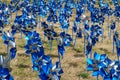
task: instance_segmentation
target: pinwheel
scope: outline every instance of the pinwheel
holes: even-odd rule
[[[107,69],[112,62],[106,55],[107,54],[98,54],[96,51],[94,54],[94,58],[93,59],[91,58],[87,58],[87,70],[89,71],[93,71],[92,76],[96,76],[97,78],[97,80],[98,80],[98,76],[101,75],[102,76],[104,80],[109,79],[111,80],[109,76],[109,71],[107,71]],[[109,78],[108,79],[108,77],[109,77]]]
[[[60,36],[63,40],[63,45],[66,46],[70,46],[70,41],[71,43],[72,39],[70,35],[64,32],[62,32],[61,31]]]
[[[65,9],[63,8],[62,7],[59,11],[59,18],[60,28],[64,30],[68,30],[69,26],[69,20],[66,15],[65,13]]]
[[[3,28],[4,28],[4,26],[9,24],[8,18],[9,18],[10,13],[8,7],[5,3],[1,2],[0,5],[0,27]]]
[[[90,37],[88,36],[86,36],[85,39],[88,37],[87,41],[87,45],[86,43],[86,39],[85,41],[84,39],[84,44],[85,48],[84,46],[84,52],[86,55],[87,58],[90,53],[90,57],[92,58],[92,41]]]
[[[83,18],[82,18],[84,22],[84,52],[86,55],[86,39],[88,38],[89,34],[88,35],[89,29],[89,21],[88,21],[86,16],[83,15]],[[88,43],[89,45],[89,40]],[[82,37],[82,34],[81,35]],[[90,41],[90,43],[91,43],[91,42]]]
[[[92,50],[92,46],[95,46],[96,42],[98,42],[100,34],[101,36],[102,34],[102,28],[100,26],[96,25],[92,25],[90,29],[89,27],[87,31],[86,29],[85,32],[85,36],[86,34],[85,38],[87,41],[87,45],[85,45],[86,50],[85,53],[88,58],[88,54],[90,54],[91,53],[90,57],[92,57]],[[89,35],[88,31],[89,29],[90,30],[90,34]],[[86,42],[85,41],[85,43],[86,43]]]
[[[14,35],[17,31],[20,32],[21,32],[21,35],[23,31],[23,34],[25,30],[26,31],[33,30],[36,26],[37,25],[36,18],[33,16],[29,16],[31,15],[23,14],[25,15],[16,16],[16,18],[12,27],[12,34]],[[22,39],[22,34],[21,37]]]
[[[87,60],[87,70],[89,71],[93,71],[92,75],[97,77],[100,76],[105,80],[118,80],[120,79],[119,74],[120,76],[120,63],[119,59],[120,53],[120,40],[117,32],[116,31],[116,23],[114,19],[110,25],[108,22],[109,30],[108,28],[109,35],[110,37],[110,31],[113,31],[113,54],[114,52],[114,44],[116,45],[116,49],[118,60],[113,61],[109,59],[106,55],[107,54],[99,54],[95,52],[92,60],[92,49],[99,40],[99,38],[102,34],[102,42],[104,38],[104,31],[103,24],[105,20],[105,17],[107,14],[108,18],[113,15],[119,19],[120,17],[120,11],[119,0],[112,0],[114,4],[115,10],[112,9],[104,0],[100,0],[99,2],[96,0],[82,0],[78,1],[70,0],[47,0],[49,1],[43,0],[15,0],[11,0],[9,4],[2,2],[0,2],[0,37],[1,35],[5,45],[7,45],[7,57],[0,56],[0,80],[13,80],[13,77],[11,76],[8,68],[9,68],[10,61],[15,58],[16,54],[16,48],[15,41],[13,36],[18,32],[21,32],[21,39],[22,37],[22,32],[25,36],[26,42],[25,49],[25,53],[31,55],[32,65],[33,71],[37,71],[38,75],[41,80],[59,80],[61,79],[61,75],[63,72],[61,64],[61,56],[63,60],[63,58],[65,53],[65,47],[70,46],[72,39],[73,41],[73,49],[77,41],[75,40],[78,38],[82,38],[82,32],[84,32],[84,49]],[[54,65],[52,62],[51,57],[45,54],[44,50],[43,43],[41,40],[39,33],[36,32],[35,29],[38,23],[40,28],[41,26],[43,27],[44,35],[44,41],[46,36],[47,37],[49,42],[50,48],[51,51],[52,47],[52,41],[55,40],[57,41],[58,56],[58,60]],[[11,15],[11,21],[12,19],[12,13],[16,13],[15,19],[13,24],[12,25],[12,29],[11,33],[7,32],[4,32],[3,27],[11,22],[7,19],[9,19]],[[72,38],[71,36],[68,32],[70,25],[70,20],[69,20],[73,13],[72,10],[75,9],[76,11],[76,15],[73,27],[72,28]],[[58,21],[60,25],[59,25],[62,30],[59,34],[54,30],[54,26]],[[90,11],[90,16],[92,24],[90,27],[89,22],[88,16],[85,15],[87,10]],[[83,26],[83,31],[81,26],[80,28],[80,23],[84,23]],[[42,20],[43,18],[48,19],[45,21],[41,20],[40,21],[40,16]],[[18,10],[22,12],[22,15],[18,14]],[[100,6],[96,7],[96,3],[100,4],[98,5]],[[40,22],[36,22],[38,17]],[[90,58],[88,57],[89,55],[90,53]],[[75,38],[74,36],[75,33]]]
[[[16,47],[14,37],[12,36],[13,35],[7,32],[4,32],[2,36],[2,38],[4,42],[5,45],[7,45],[7,55],[10,57],[8,59],[10,60],[15,58],[16,54]]]
[[[49,0],[48,4],[49,8],[49,15],[47,19],[48,22],[53,22],[54,25],[57,21],[58,23],[58,18],[57,13],[58,7],[59,9],[58,1],[50,0]],[[55,26],[53,25],[52,25],[53,27]]]
[[[45,29],[44,31],[44,35],[47,36],[49,42],[50,48],[51,51],[52,49],[52,39],[53,41],[56,36],[57,38],[57,33],[55,31],[48,28],[49,29]]]
[[[74,25],[72,29],[72,34],[73,46],[74,49],[76,42],[76,38],[82,38],[82,29],[78,27],[77,26],[75,21],[74,24]],[[75,34],[75,39],[74,36],[74,32]]]
[[[71,2],[69,1],[67,2],[66,2],[64,7],[65,11],[66,17],[69,18],[72,16],[72,10],[74,6],[73,7],[74,2],[72,0]]]
[[[8,9],[10,14],[10,22],[12,22],[13,18],[12,18],[12,13],[16,13],[16,16],[18,15],[18,10],[20,10],[20,7],[19,4],[21,4],[21,1],[20,0],[11,0],[10,3],[8,4]],[[10,24],[12,24],[10,23]]]
[[[120,65],[119,61],[116,60],[114,61],[110,64],[110,70],[109,68],[111,76],[110,78],[112,78],[114,80],[119,80],[120,78],[119,74],[120,76]]]
[[[50,58],[46,56],[45,59],[42,59],[45,61],[39,62],[43,64],[40,69],[39,78],[40,76],[41,80],[46,80],[50,79],[57,80],[55,79],[60,80],[61,76],[61,75],[63,72],[62,67],[61,69],[61,64],[59,62],[55,62],[57,63],[53,66],[51,62],[52,61],[48,59]],[[47,60],[46,61],[46,59],[47,59]]]
[[[81,21],[80,17],[85,11],[83,7],[81,7],[83,6],[79,4],[81,3],[77,3],[76,8],[76,22],[80,23],[79,22]]]
[[[110,27],[109,20],[110,18],[108,17],[112,16],[114,11],[113,11],[109,6],[107,11],[108,19],[108,35],[110,39],[110,28],[109,25]]]
[[[2,38],[3,40],[5,45],[7,45],[7,53],[6,57],[2,57],[4,56],[0,55],[0,79],[3,80],[14,80],[14,79],[10,73],[9,66],[10,68],[10,63],[11,59],[14,59],[16,55],[16,47],[15,43],[14,38],[9,32],[6,32],[2,31],[1,36],[2,34]]]
[[[90,36],[93,40],[92,41],[92,45],[96,45],[94,44],[98,41],[98,37],[103,34],[102,28],[98,25],[92,25],[91,28],[91,32]],[[96,36],[96,37],[95,38],[95,36]]]
[[[107,15],[108,8],[108,4],[103,2],[104,1],[100,1],[99,4],[99,6],[100,8],[95,7],[92,3],[89,3],[88,8],[88,9],[91,13],[91,17],[90,15],[92,23],[92,24],[97,23],[99,23],[101,25],[103,32],[104,32],[103,24],[105,19],[105,17],[104,17],[106,13]],[[102,35],[102,43],[104,39],[104,33]],[[90,8],[89,9],[89,7],[90,7]]]
[[[48,11],[49,13],[49,8],[47,2],[46,4],[45,0],[39,0],[38,3],[38,15],[40,16],[39,19],[39,29],[41,25],[40,23],[42,22],[40,19],[41,16],[42,20],[46,15],[47,17]]]
[[[87,58],[87,64],[88,62],[87,69],[89,71],[93,71],[93,76],[97,76],[100,75],[103,79],[104,80],[119,80],[120,79],[119,74],[120,76],[120,71],[119,73],[120,67],[119,69],[120,65],[119,61],[115,60],[115,61],[110,60],[106,55],[107,54],[99,54],[95,52],[94,55],[94,59]]]
[[[44,55],[44,49],[43,49],[41,40],[38,33],[35,31],[33,32],[27,32],[25,33],[26,37],[25,36],[26,41],[27,41],[25,46],[26,54],[31,54],[32,58],[33,66],[33,70],[37,70],[36,69],[35,67],[37,63],[35,62],[38,60],[40,60],[38,59]]]
[[[86,10],[86,8],[87,0],[86,1],[82,0],[84,1],[77,2],[76,9],[76,18],[75,22],[79,24],[82,22],[85,23],[88,19],[84,14]],[[76,37],[81,38],[82,38],[82,28],[79,26],[78,25],[77,33],[75,38],[75,42],[73,39],[74,43],[72,44],[74,44],[73,48],[74,48],[76,41]],[[84,46],[86,44],[84,43]],[[84,38],[84,40],[85,43],[85,40]],[[85,33],[84,36],[85,37]],[[84,25],[85,27],[85,24]],[[84,32],[84,31],[83,30],[83,32]],[[84,50],[85,50],[85,49],[84,48]]]
[[[76,7],[76,17],[72,31],[72,37],[75,37],[73,36],[73,32],[74,32],[76,32],[75,38],[74,40],[73,38],[73,49],[76,43],[76,38],[79,37],[77,38],[82,38],[82,28],[78,25],[83,21],[83,22],[86,21],[82,19],[86,19],[84,17],[82,18],[80,17],[84,15],[82,14],[85,13],[84,4],[85,1],[80,1],[79,3],[78,1],[75,7]],[[75,26],[76,28],[76,30],[77,31],[75,31]],[[76,26],[77,24],[78,24],[77,28]]]
[[[49,42],[50,50],[52,50],[52,41],[58,36],[56,32],[55,33],[54,28],[49,28],[51,27],[47,25],[46,22],[42,22],[41,24],[42,24],[44,31],[44,41],[46,36],[47,37]]]
[[[109,17],[112,16],[114,11],[112,9],[109,5],[109,4],[102,1],[100,1],[99,4],[102,14],[103,13],[108,16],[108,35],[110,39],[110,27],[109,24],[110,26],[109,21]]]
[[[18,25],[22,22],[20,20],[21,16],[16,16],[16,18],[13,25],[12,26],[12,32],[11,30],[12,35],[16,35],[15,34],[18,30],[20,33],[21,29],[21,25]]]
[[[60,62],[56,62],[56,63],[52,68],[52,73],[51,71],[52,77],[51,79],[55,80],[57,80],[55,79],[60,80],[61,76],[61,75],[63,72],[61,65],[61,63]]]
[[[11,15],[13,12],[17,11],[16,10],[17,5],[16,7],[17,3],[18,5],[19,0],[14,1],[16,0],[11,0],[9,4],[8,3],[8,8],[9,8]],[[11,16],[11,20],[12,19],[12,15]]]
[[[57,42],[58,56],[58,57],[60,63],[60,59],[61,55],[63,59],[64,58],[65,48],[66,46],[70,46],[70,44],[72,40],[71,36],[70,35],[65,33],[66,32],[61,32],[60,35],[61,36],[56,38]]]
[[[37,5],[38,9],[38,18],[39,22],[38,20],[39,28],[43,25],[41,25],[42,23],[43,21],[44,23],[43,18],[45,18],[46,17],[49,11],[49,5],[45,2],[47,1],[41,0],[38,1],[38,7]],[[44,36],[44,41],[45,39],[45,34]]]
[[[39,71],[39,76],[41,80],[55,79],[56,78],[59,80],[60,78],[60,74],[64,73],[63,72],[60,66],[59,67],[60,62],[59,64],[57,61],[55,66],[52,65],[52,60],[51,62],[50,56],[45,55],[44,52],[44,48],[42,47],[42,43],[38,33],[35,31],[33,32],[26,32],[26,38],[27,42],[25,47],[26,51],[27,54],[31,54],[32,59],[33,67],[32,67],[34,71]]]
[[[120,79],[119,75],[120,73],[119,69],[120,71],[120,65],[119,61],[115,61],[117,60],[113,61],[111,60],[105,55],[107,54],[99,54],[95,52],[94,55],[94,59],[88,58],[87,59],[87,70],[89,71],[93,71],[93,75],[92,73],[93,76],[98,76],[100,75],[103,79],[104,80],[119,80]],[[98,77],[97,78],[97,80],[98,80]]]
[[[114,5],[114,6],[118,6],[119,5],[118,2],[120,0],[112,0],[112,1]]]
[[[58,58],[60,63],[60,56],[62,56],[62,59],[64,57],[65,49],[62,38],[59,38],[58,41]]]
[[[10,70],[8,69],[7,60],[8,59],[4,58],[1,54],[0,59],[0,79],[3,80],[14,80],[13,76],[10,74]]]

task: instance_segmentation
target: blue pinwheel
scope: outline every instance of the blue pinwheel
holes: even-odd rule
[[[53,79],[54,80],[55,79],[60,80],[61,76],[61,75],[63,72],[63,70],[62,70],[60,62],[56,62],[55,66],[54,64],[53,66],[52,63],[50,59],[51,58],[47,56],[43,56],[43,61],[42,59],[39,63],[38,61],[39,67],[41,65],[40,69],[38,70],[40,70],[39,75],[39,77],[43,80]]]
[[[3,80],[14,80],[13,76],[11,75],[9,69],[5,67],[1,66],[4,64],[5,64],[5,62],[1,63],[1,61],[0,61],[1,65],[0,63],[0,79]],[[3,59],[2,56],[0,56],[0,60],[4,60]]]
[[[7,32],[4,32],[2,36],[2,38],[4,42],[5,45],[7,45],[7,55],[9,56],[9,60],[14,59],[16,55],[16,50],[17,52],[16,47],[16,46],[14,38],[15,37],[11,36],[13,35]]]
[[[16,32],[21,32],[21,34],[27,31],[33,30],[37,25],[36,18],[33,16],[28,15],[27,13],[23,13],[23,15],[17,16],[16,17],[14,23],[12,27],[12,32],[11,32],[14,36]],[[22,34],[21,37],[22,39]]]
[[[104,80],[106,80],[109,75],[109,73],[106,69],[108,68],[108,64],[109,65],[113,62],[105,55],[107,54],[98,54],[96,51],[94,54],[94,58],[93,59],[89,58],[87,58],[87,70],[89,71],[93,71],[92,76],[96,76],[97,78],[97,80],[98,80],[98,76],[101,75],[102,76]]]
[[[120,6],[118,5],[119,6],[115,6],[114,16],[118,18],[120,18]]]
[[[90,37],[92,38],[92,45],[95,45],[98,40],[98,37],[102,34],[103,34],[102,28],[100,26],[96,25],[92,25],[90,29],[91,29]]]
[[[66,15],[65,9],[63,8],[62,7],[59,11],[59,18],[60,28],[62,28],[64,30],[68,30],[69,26],[69,20],[67,16]]]
[[[8,21],[10,14],[10,12],[8,7],[6,3],[2,2],[0,4],[0,28],[4,28],[6,24],[7,26],[9,23],[9,19]]]
[[[60,60],[60,54],[63,58],[64,57],[65,49],[64,45],[63,44],[61,40],[60,43],[58,45],[58,52],[59,62]]]
[[[70,46],[70,41],[71,43],[72,39],[70,35],[64,32],[62,32],[60,33],[60,37],[61,37],[63,41],[63,45],[66,46]]]
[[[81,4],[80,6],[80,3],[77,3],[76,8],[76,22],[80,22],[81,20],[80,16],[86,11],[84,9]]]
[[[38,33],[35,31],[31,32],[27,32],[25,33],[27,42],[26,43],[25,49],[27,54],[31,54],[33,66],[32,67],[34,71],[39,71],[39,78],[42,80],[44,80],[53,79],[57,77],[59,80],[60,78],[60,76],[63,72],[61,68],[59,67],[58,63],[55,64],[57,65],[53,67],[52,62],[50,56],[45,55],[44,52],[44,48],[42,47],[42,43]]]
[[[54,79],[60,80],[61,76],[62,73],[63,75],[63,69],[62,71],[61,63],[60,62],[56,62],[56,63],[52,68],[52,73],[51,71],[52,77],[51,79],[56,80]]]
[[[50,50],[52,50],[52,41],[58,36],[56,32],[55,32],[53,28],[48,27],[48,25],[44,22],[42,22],[42,24],[44,31],[44,41],[46,36],[47,37],[49,42]]]
[[[111,30],[115,31],[116,27],[116,22],[114,21],[113,20],[110,26]]]
[[[53,22],[54,23],[58,22],[57,10],[59,9],[58,1],[50,0],[48,3],[49,11],[49,15],[47,19],[48,22]]]
[[[88,54],[91,54],[90,57],[92,57],[92,50],[92,46],[96,46],[95,45],[99,40],[99,36],[102,35],[103,32],[102,31],[101,27],[97,25],[92,25],[91,28],[89,28],[85,29],[85,40],[87,40],[87,45],[85,45],[86,50],[85,51],[86,56],[88,57]],[[88,33],[90,30],[90,34]],[[86,41],[85,42],[86,44]]]

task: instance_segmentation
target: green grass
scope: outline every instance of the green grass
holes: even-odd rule
[[[83,52],[84,50],[83,46],[79,46],[81,47],[77,47],[73,49],[75,51],[79,53]]]
[[[82,73],[81,73],[76,76],[81,77],[84,79],[89,77],[89,74],[86,72]]]

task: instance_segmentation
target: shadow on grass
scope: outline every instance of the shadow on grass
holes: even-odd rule
[[[29,68],[30,66],[23,64],[22,64],[15,65],[19,68]]]
[[[101,48],[100,49],[100,50],[106,52],[104,53],[109,54],[112,53],[107,50],[108,49]]]
[[[82,72],[84,73],[80,73],[76,76],[81,77],[84,79],[87,79],[89,76],[90,75],[86,72]]]
[[[51,57],[54,58],[58,58],[58,55],[51,54],[47,54]]]
[[[78,53],[82,53],[83,52],[83,48],[77,47],[79,48],[77,48],[72,49]]]
[[[73,67],[77,67],[79,65],[76,63],[72,62],[68,64],[70,65],[68,66]]]
[[[78,53],[80,54],[75,54],[74,57],[84,57],[84,54],[82,54]]]
[[[22,54],[17,54],[18,56],[23,57],[28,57],[30,56],[24,53]]]
[[[13,67],[9,67],[9,70],[11,73],[13,69],[11,68]]]
[[[0,52],[0,55],[6,56],[7,54],[4,52]]]
[[[42,41],[44,44],[49,42],[46,42],[48,41],[43,40]]]

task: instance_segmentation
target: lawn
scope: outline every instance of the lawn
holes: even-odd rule
[[[65,48],[65,53],[64,57],[62,61],[62,66],[64,73],[62,75],[61,80],[96,80],[96,78],[92,76],[91,72],[87,72],[86,67],[86,57],[84,53],[84,42],[82,37],[82,39],[78,38],[76,42],[75,48],[73,50],[73,45],[71,42],[71,46]],[[38,74],[37,72],[33,72],[32,69],[31,56],[26,54],[25,53],[24,47],[26,42],[24,37],[24,35],[22,39],[20,39],[20,36],[18,32],[15,36],[15,39],[17,47],[17,54],[15,59],[11,61],[11,65],[10,66],[11,70],[11,74],[13,75],[15,80],[39,80]],[[108,38],[108,23],[111,23],[110,19],[109,22],[106,15],[106,19],[104,25],[103,23],[104,31],[104,40],[102,43],[102,37],[100,37],[99,41],[93,48],[93,49],[92,53],[97,52],[101,54],[106,53],[108,57],[112,59],[112,60],[117,59],[116,52],[116,50],[114,54],[112,52],[112,37],[111,40]],[[41,27],[39,30],[39,23],[38,26],[36,29],[36,31],[40,33],[40,36],[42,40],[44,43],[43,45],[45,50],[45,54],[50,55],[53,63],[55,63],[58,59],[57,43],[54,39],[53,44],[53,46],[52,51],[50,51],[47,39],[47,37],[44,41],[43,30]],[[1,43],[0,50],[0,55],[5,55],[6,53],[6,47],[3,43],[1,36],[0,38],[0,45]],[[70,19],[70,27],[68,31],[69,34],[71,34],[73,24],[75,17],[75,10],[73,14],[73,15]],[[12,14],[12,16],[11,25],[5,27],[4,31],[10,30],[12,25],[15,18],[15,13]],[[59,27],[59,23],[55,24],[54,23],[55,31],[57,31],[58,33],[62,30]],[[117,27],[117,31],[120,32],[120,29],[118,24]],[[82,29],[83,28],[83,24],[82,23],[79,25]],[[85,14],[89,16],[89,12]],[[109,18],[112,20],[114,17]],[[21,12],[17,12],[20,14],[21,14]],[[43,20],[46,21],[46,18]]]

